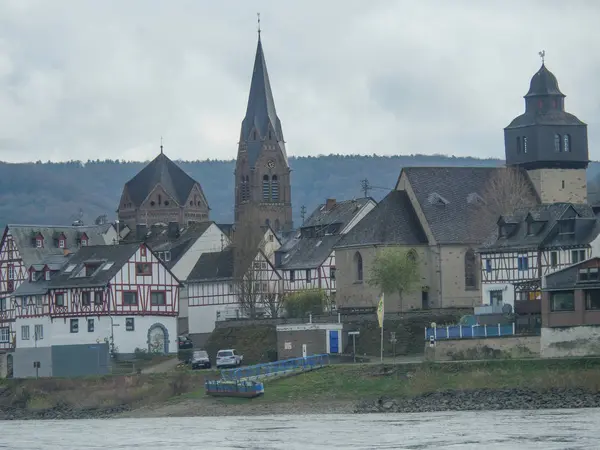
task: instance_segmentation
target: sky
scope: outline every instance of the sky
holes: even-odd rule
[[[600,3],[596,0],[506,0],[493,2],[449,0],[327,0],[261,1],[157,0],[1,0],[0,5],[0,160],[12,162],[102,159],[147,160],[157,155],[162,135],[166,155],[178,160],[235,159],[241,123],[245,112],[256,47],[257,11],[261,14],[262,41],[278,114],[281,119],[289,155],[350,154],[389,155],[430,154],[503,158],[503,128],[522,112],[531,76],[541,67],[538,51],[546,50],[546,66],[557,76],[567,109],[588,124],[590,159],[600,160],[600,27]]]

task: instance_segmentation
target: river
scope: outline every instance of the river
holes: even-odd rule
[[[537,449],[552,450],[600,448],[600,436],[596,433],[600,422],[600,409],[564,410],[461,412],[418,414],[340,415],[170,418],[158,419],[119,419],[64,421],[0,421],[0,449],[21,450],[106,450],[127,449],[160,450],[225,449],[303,449],[410,449],[414,450],[443,449],[506,449],[514,450]]]

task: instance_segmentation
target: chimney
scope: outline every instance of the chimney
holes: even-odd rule
[[[147,225],[143,224],[137,224],[136,227],[136,239],[139,241],[144,241],[146,237],[148,230],[148,229]]]
[[[168,224],[168,228],[167,233],[169,238],[171,239],[175,239],[179,237],[180,235],[179,227],[179,223],[177,222],[169,222]]]
[[[325,210],[328,211],[332,210],[335,207],[336,203],[336,199],[332,198],[327,198],[326,201]]]

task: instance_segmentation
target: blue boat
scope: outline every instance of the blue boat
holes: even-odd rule
[[[250,381],[237,381],[215,380],[205,380],[205,390],[207,395],[214,396],[230,397],[251,398],[257,397],[264,394],[264,386],[262,382]]]

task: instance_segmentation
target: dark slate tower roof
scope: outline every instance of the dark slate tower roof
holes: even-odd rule
[[[557,79],[554,74],[547,69],[543,62],[541,68],[533,76],[530,83],[530,88],[528,92],[525,96],[525,98],[537,96],[560,96],[564,98],[566,96],[560,91]]]
[[[269,126],[276,135],[278,141],[283,141],[283,135],[280,121],[277,115],[261,41],[259,36],[247,108],[245,117],[242,122],[241,139],[248,140],[253,129],[256,129],[262,138],[268,135]]]
[[[187,174],[165,155],[161,148],[161,153],[126,184],[127,190],[132,201],[137,205],[141,205],[153,189],[159,184],[164,188],[167,193],[175,199],[180,205],[184,205],[192,189],[197,182]]]

